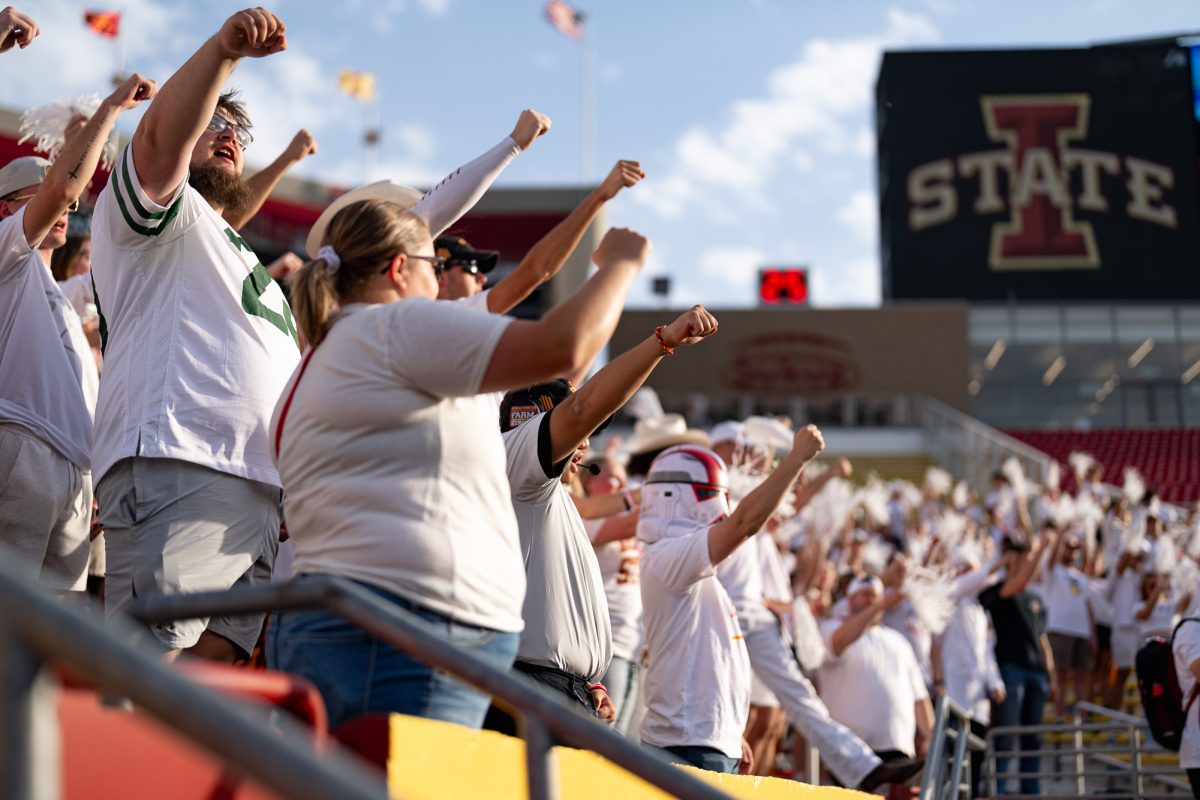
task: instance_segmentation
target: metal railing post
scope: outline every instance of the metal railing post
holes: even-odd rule
[[[960,718],[955,745],[954,758],[952,765],[949,786],[954,797],[962,796],[963,785],[962,774],[970,736],[970,720],[965,718]],[[973,797],[976,788],[970,785],[970,770],[968,770],[967,800]]]
[[[921,800],[936,800],[940,796],[938,789],[942,781],[944,744],[946,736],[945,730],[948,712],[947,705],[947,699],[944,695],[938,699],[935,711],[935,723],[931,732],[929,748],[926,758],[925,766],[920,793]]]
[[[523,717],[523,733],[525,748],[525,758],[527,777],[527,790],[529,800],[557,800],[559,793],[559,786],[555,756],[553,752],[553,738],[548,728],[534,716],[525,713]]]
[[[807,746],[807,766],[809,781],[810,785],[816,786],[820,785],[820,772],[821,772],[819,751],[809,743]]]
[[[1077,703],[1074,712],[1075,725],[1073,735],[1073,741],[1075,749],[1076,788],[1079,798],[1086,795],[1086,779],[1084,774],[1086,770],[1082,727],[1084,714]]]
[[[5,796],[19,800],[48,800],[58,797],[60,768],[55,694],[42,673],[42,661],[10,626],[0,623],[0,711],[0,784]]]

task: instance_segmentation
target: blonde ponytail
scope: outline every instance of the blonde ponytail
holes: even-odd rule
[[[335,267],[324,256],[308,261],[291,278],[292,305],[299,329],[309,344],[314,346],[328,331],[331,319],[346,299],[352,296],[371,280],[380,266],[398,254],[411,252],[429,232],[427,222],[397,204],[380,200],[365,200],[348,205],[337,213],[330,222],[322,245],[333,247],[338,263]]]

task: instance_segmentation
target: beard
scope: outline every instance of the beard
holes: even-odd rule
[[[245,182],[241,177],[232,175],[214,164],[205,164],[191,169],[187,182],[213,207],[238,214],[248,208],[251,202],[251,191]]]

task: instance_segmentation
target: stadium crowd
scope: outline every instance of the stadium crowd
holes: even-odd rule
[[[535,322],[504,315],[560,270],[606,202],[644,178],[640,163],[625,160],[503,279],[487,284],[499,255],[444,234],[551,125],[543,114],[523,110],[512,132],[424,194],[387,180],[347,192],[323,213],[308,237],[306,262],[290,254],[266,268],[238,232],[289,168],[317,148],[305,131],[263,172],[245,179],[243,153],[253,140],[250,111],[224,87],[239,60],[272,56],[287,48],[284,22],[263,8],[234,13],[162,86],[135,73],[103,100],[28,117],[47,158],[21,157],[0,168],[0,537],[22,570],[70,603],[101,595],[106,614],[120,614],[137,596],[222,589],[314,574],[345,576],[428,621],[459,645],[564,697],[615,730],[699,768],[774,774],[788,739],[796,762],[811,744],[835,781],[867,790],[914,780],[931,741],[934,699],[944,693],[972,714],[972,728],[1041,723],[1047,702],[1062,717],[1071,701],[1099,699],[1118,708],[1139,644],[1194,608],[1200,548],[1196,514],[1160,504],[1132,473],[1115,495],[1082,453],[1072,496],[1053,469],[1037,487],[1010,461],[983,498],[935,467],[921,484],[859,480],[845,458],[815,464],[825,445],[818,428],[761,416],[696,431],[677,415],[643,412],[627,440],[591,446],[662,360],[719,332],[717,318],[696,305],[587,377],[651,248],[648,238],[630,229],[610,229],[590,257],[598,269],[573,295]],[[247,660],[265,635],[267,664],[312,680],[336,725],[364,714],[393,711],[503,730],[513,725],[487,697],[322,611],[291,611],[264,618],[215,618],[149,626],[166,659],[183,654],[232,663]],[[91,208],[90,234],[66,235],[121,112],[149,104],[128,146],[111,154],[111,177]],[[33,42],[37,25],[9,7],[0,13],[0,51]],[[1038,778],[1024,775],[1019,790],[1036,795]],[[1037,772],[1037,755],[1025,756],[1020,771]]]

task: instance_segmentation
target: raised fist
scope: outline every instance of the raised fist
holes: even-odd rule
[[[797,430],[793,437],[793,451],[806,462],[810,461],[823,450],[824,446],[823,436],[817,426],[810,424]]]
[[[285,25],[277,16],[261,7],[240,11],[228,18],[216,36],[217,43],[229,58],[249,57],[256,58],[263,57],[286,49]]]
[[[124,110],[132,109],[142,102],[153,98],[157,90],[157,85],[155,81],[145,78],[139,74],[133,73],[120,84],[106,100],[115,107]]]
[[[27,47],[40,32],[38,25],[29,17],[9,6],[0,11],[0,52],[4,52],[16,46],[23,48]]]
[[[597,248],[592,255],[593,262],[600,268],[608,267],[620,261],[627,261],[635,263],[639,269],[645,264],[651,247],[650,240],[641,234],[627,228],[611,228],[605,235]]]
[[[612,200],[623,188],[632,187],[646,176],[640,166],[641,162],[622,160],[617,162],[600,186],[601,193],[605,201]]]
[[[691,345],[711,335],[717,331],[718,323],[714,316],[701,305],[696,305],[663,329],[663,338],[668,347],[673,348],[682,345]]]
[[[317,144],[315,138],[305,129],[300,129],[295,135],[285,151],[289,159],[293,161],[299,161],[312,154],[317,153]]]
[[[535,139],[548,132],[551,126],[551,118],[531,109],[525,109],[521,113],[516,125],[510,135],[523,151],[529,148]]]

